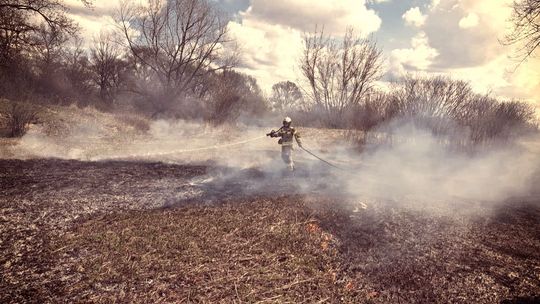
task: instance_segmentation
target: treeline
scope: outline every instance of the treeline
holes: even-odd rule
[[[274,85],[271,98],[274,109],[286,113],[294,113],[301,124],[322,127],[352,129],[366,132],[376,130],[388,133],[397,127],[396,122],[403,124],[413,124],[421,128],[429,130],[435,135],[449,139],[462,145],[477,144],[495,140],[507,139],[532,131],[536,131],[538,127],[534,107],[526,102],[514,100],[504,100],[492,96],[475,93],[468,82],[453,79],[443,76],[420,76],[406,75],[395,81],[385,90],[378,89],[376,85],[384,73],[380,50],[372,40],[356,38],[351,30],[341,39],[336,39],[325,35],[322,30],[305,37],[303,54],[300,65],[306,83],[303,90],[292,82],[284,82]]]
[[[77,25],[67,17],[67,9],[60,0],[0,0],[0,97],[42,104],[74,104],[112,111],[134,111],[152,118],[202,119],[217,124],[235,121],[241,117],[263,117],[270,113],[293,116],[298,125],[353,129],[364,131],[378,129],[397,119],[410,120],[441,135],[464,134],[472,142],[481,142],[494,138],[511,136],[517,131],[535,129],[534,109],[526,103],[515,101],[502,101],[492,97],[474,93],[468,83],[444,77],[420,77],[406,76],[396,81],[387,90],[381,91],[376,85],[384,73],[381,51],[371,39],[359,39],[350,29],[340,40],[327,35],[321,29],[305,36],[303,54],[298,65],[303,77],[300,85],[286,81],[275,84],[269,96],[265,96],[254,78],[233,70],[239,63],[239,49],[228,34],[227,19],[207,0],[148,1],[146,6],[137,6],[135,1],[123,1],[116,14],[116,30],[96,36],[90,45],[83,45]],[[19,106],[9,117],[25,112]],[[24,127],[19,126],[14,137],[24,133]]]
[[[412,124],[419,128],[431,131],[433,135],[452,140],[460,145],[479,144],[494,140],[504,140],[538,130],[538,125],[534,107],[528,103],[515,100],[503,100],[491,96],[475,93],[468,82],[453,79],[443,76],[424,77],[408,75],[391,84],[390,88],[384,92],[373,90],[365,95],[360,101],[348,104],[340,111],[334,108],[331,112],[322,104],[313,104],[283,111],[289,113],[293,112],[300,124],[315,127],[327,127],[358,130],[366,133],[370,131],[391,132],[403,125]],[[293,101],[295,105],[305,101],[301,97]],[[274,97],[282,94],[276,94],[274,89]],[[365,136],[357,139],[363,141]]]
[[[232,70],[238,60],[233,41],[227,36],[227,21],[208,1],[196,0],[148,1],[148,6],[139,6],[133,1],[124,1],[117,14],[117,30],[102,34],[94,39],[90,45],[84,45],[79,35],[80,29],[66,16],[67,10],[60,0],[0,0],[0,97],[43,104],[76,104],[80,106],[92,105],[104,110],[136,111],[153,118],[166,117],[189,119],[203,119],[218,123],[234,120],[241,115],[261,115],[268,111],[268,105],[255,78]]]

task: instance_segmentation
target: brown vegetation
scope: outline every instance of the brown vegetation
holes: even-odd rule
[[[386,201],[373,201],[366,204],[336,195],[341,189],[336,189],[328,199],[324,191],[334,187],[332,175],[281,177],[266,189],[242,187],[245,183],[265,178],[264,173],[252,168],[239,177],[203,183],[195,179],[205,177],[210,168],[203,166],[140,162],[87,162],[41,159],[33,160],[0,160],[0,303],[49,302],[109,303],[114,302],[203,302],[385,303],[512,302],[540,300],[540,255],[540,213],[537,197],[509,202],[506,207],[478,206],[483,212],[478,218],[463,210],[471,206],[457,201],[452,213],[430,214]],[[322,31],[306,36],[301,69],[309,85],[304,89],[289,81],[276,84],[268,101],[254,78],[232,70],[237,54],[223,53],[223,46],[230,43],[225,20],[209,0],[148,0],[149,5],[140,7],[126,0],[120,10],[118,23],[122,26],[125,50],[108,33],[98,37],[89,53],[83,46],[61,0],[0,0],[0,97],[10,99],[9,107],[1,107],[0,122],[10,130],[5,135],[22,136],[37,117],[47,121],[42,132],[60,139],[80,119],[75,108],[54,107],[49,104],[92,106],[122,114],[107,119],[91,111],[84,119],[89,128],[103,127],[103,133],[122,133],[126,142],[150,129],[150,118],[200,119],[217,124],[262,117],[270,112],[292,115],[298,125],[349,129],[335,133],[346,134],[363,144],[371,133],[391,138],[394,130],[407,122],[462,145],[476,145],[515,137],[536,129],[533,109],[524,102],[503,100],[473,92],[469,83],[442,77],[402,77],[386,92],[377,91],[374,84],[382,74],[381,52],[371,40],[358,39],[350,30],[342,40],[325,36]],[[313,185],[311,194],[297,192],[297,182]],[[310,130],[312,137],[320,136],[321,130]],[[117,137],[110,136],[111,141],[121,145]],[[67,112],[70,118],[51,112]],[[143,34],[136,40],[134,31]]]
[[[272,111],[286,115],[290,112],[301,110],[305,106],[305,102],[302,94],[299,87],[293,82],[289,81],[283,81],[278,83],[277,83],[272,86],[272,94],[270,98],[270,102],[272,106]]]
[[[20,137],[24,135],[27,131],[30,124],[36,122],[38,118],[39,111],[39,107],[32,104],[16,102],[17,103],[11,103],[5,117],[6,122],[5,122],[8,132],[8,137]]]
[[[521,101],[510,101],[473,92],[469,83],[442,77],[419,77],[407,76],[397,79],[390,90],[382,93],[375,85],[383,74],[381,51],[371,39],[360,39],[350,29],[342,39],[326,35],[322,30],[305,35],[304,51],[298,67],[304,76],[303,87],[287,80],[273,85],[271,97],[266,98],[253,77],[232,70],[238,59],[237,48],[228,35],[227,20],[215,5],[205,0],[146,1],[148,5],[140,6],[133,1],[125,1],[119,10],[117,22],[122,31],[104,33],[96,38],[90,50],[84,49],[73,22],[66,17],[66,9],[60,0],[34,1],[7,0],[0,3],[0,13],[4,16],[0,36],[3,58],[0,67],[0,96],[15,101],[24,100],[41,104],[76,104],[80,106],[92,105],[98,109],[121,112],[133,112],[155,118],[197,119],[219,124],[249,118],[250,122],[272,114],[293,116],[297,125],[358,130],[364,133],[376,130],[386,132],[393,121],[407,121],[443,137],[448,136],[464,145],[474,145],[496,140],[511,138],[535,128],[534,109]],[[140,39],[135,39],[134,33],[142,33]]]
[[[433,132],[436,135],[447,136],[454,140],[475,144],[493,140],[510,138],[515,135],[536,129],[535,112],[533,106],[524,102],[510,101],[501,101],[490,96],[474,93],[469,83],[462,81],[453,80],[447,77],[434,77],[422,78],[410,76],[396,83],[393,91],[389,96],[389,101],[383,101],[385,108],[382,116],[387,121],[391,118],[403,118]]]
[[[308,101],[312,103],[312,107],[319,112],[324,124],[330,127],[344,127],[340,121],[345,118],[347,111],[364,101],[367,95],[372,92],[374,84],[382,75],[382,63],[381,52],[372,41],[358,38],[354,34],[352,30],[348,30],[342,41],[325,35],[322,30],[304,37],[304,53],[301,59],[300,68],[309,85],[306,91],[308,95]]]
[[[214,72],[231,68],[235,61],[234,57],[223,56],[223,46],[229,42],[226,21],[220,16],[215,7],[205,0],[179,0],[157,1],[148,1],[148,6],[137,6],[131,1],[124,2],[120,10],[118,23],[120,24],[134,62],[135,71],[141,76],[136,81],[136,86],[132,88],[136,93],[149,96],[154,106],[154,116],[163,113],[171,108],[171,104],[177,102],[178,96],[183,97],[197,89],[198,80]]]
[[[200,188],[189,181],[205,173],[205,167],[133,162],[91,162],[36,160],[27,161],[5,160],[0,162],[1,241],[0,246],[0,299],[2,303],[39,302],[109,303],[114,301],[139,303],[156,302],[213,302],[256,301],[308,303],[433,303],[462,302],[489,303],[538,300],[540,289],[538,241],[540,211],[536,201],[489,209],[485,216],[471,217],[465,204],[456,204],[453,215],[439,216],[401,207],[392,202],[367,202],[366,209],[358,209],[359,204],[322,195],[276,194],[290,188],[291,181],[286,178],[273,186],[273,193],[247,195],[233,182],[226,191],[216,192],[215,187]],[[258,179],[260,174],[254,171],[250,179]]]

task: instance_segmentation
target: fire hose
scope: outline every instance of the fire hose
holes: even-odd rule
[[[346,171],[345,169],[337,166],[322,158],[310,151],[302,146],[299,145],[302,150],[303,150],[314,157],[330,166],[337,169],[341,170]]]
[[[134,157],[156,156],[160,156],[167,155],[185,153],[203,151],[208,150],[212,150],[226,148],[240,145],[259,140],[268,136],[268,134],[265,136],[261,136],[241,141],[237,142],[211,146],[189,149],[176,150],[156,153],[150,153],[139,154]],[[312,152],[304,147],[299,145],[302,150],[319,160],[332,167],[340,170],[347,171],[346,169],[340,167],[335,165]],[[114,159],[125,158],[125,156],[111,156],[106,159]]]
[[[255,141],[266,137],[264,136],[258,136],[260,137],[252,138],[247,140],[231,143],[211,146],[198,148],[179,150],[165,152],[154,154],[151,155],[155,156],[153,155],[158,156],[172,154],[177,154],[181,153],[194,152],[208,150],[220,149],[235,146],[244,144]]]
[[[267,136],[261,136],[253,138],[242,141],[231,143],[204,147],[189,149],[176,150],[163,152],[154,153],[147,153],[135,155],[135,157],[161,156],[166,155],[185,153],[202,151],[209,150],[220,149],[240,145],[259,140]],[[125,158],[125,156],[111,156],[106,159],[116,159]]]
[[[332,167],[340,170],[347,171],[346,169],[339,167],[322,158],[304,147],[302,147],[304,146],[299,144],[299,147],[306,152],[314,157]],[[276,137],[273,135],[277,133],[283,128],[281,128],[277,130],[279,131],[272,130],[270,133],[266,134],[266,136]]]

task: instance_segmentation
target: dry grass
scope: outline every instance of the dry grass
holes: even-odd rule
[[[189,180],[205,174],[205,168],[140,162],[85,162],[50,160],[1,160],[0,168],[0,302],[7,303],[334,303],[513,303],[534,303],[540,297],[540,209],[537,201],[495,209],[491,215],[473,217],[436,215],[407,209],[385,202],[368,202],[367,209],[357,210],[342,198],[304,195],[247,195],[237,188],[230,194],[216,195],[215,189],[194,189]],[[277,194],[287,187],[292,180],[286,178],[282,184],[273,185]],[[178,194],[191,192],[200,194],[189,199]],[[206,195],[214,199],[204,205]]]
[[[237,302],[300,302],[313,303],[334,298],[339,287],[334,280],[337,252],[330,236],[315,228],[318,223],[301,206],[278,200],[258,199],[241,203],[229,204],[219,207],[196,207],[107,216],[86,222],[58,243],[65,259],[75,258],[77,267],[70,275],[81,278],[77,283],[66,288],[66,297],[83,302],[109,303],[115,301],[136,303],[180,302],[228,303]]]
[[[117,113],[116,118],[120,123],[126,124],[127,128],[132,128],[135,132],[146,133],[149,129],[150,131],[150,120],[141,116],[142,115],[130,114],[118,114]]]
[[[74,127],[87,126],[93,128],[96,133],[100,133],[105,137],[136,135],[143,134],[148,131],[150,122],[146,119],[135,114],[116,114],[103,112],[91,107],[81,108],[74,105],[68,106],[57,106],[53,105],[45,106],[41,106],[36,104],[28,103],[27,105],[39,111],[39,116],[34,122],[40,127],[43,134],[49,136],[61,138],[71,133]],[[8,113],[15,102],[5,99],[0,99],[0,137],[9,135],[7,131]]]

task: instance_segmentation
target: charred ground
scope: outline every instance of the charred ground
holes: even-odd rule
[[[364,209],[346,198],[327,197],[323,193],[279,195],[281,187],[289,187],[295,178],[307,179],[309,175],[286,176],[273,186],[273,192],[244,192],[232,182],[205,181],[211,167],[142,162],[87,162],[43,159],[39,160],[0,160],[1,197],[0,293],[1,303],[86,302],[257,302],[400,303],[425,302],[532,303],[540,299],[540,209],[535,201],[520,201],[495,208],[489,216],[479,217],[468,214],[451,216],[428,214],[389,202],[372,202]],[[253,170],[245,173],[255,180],[263,173]]]

